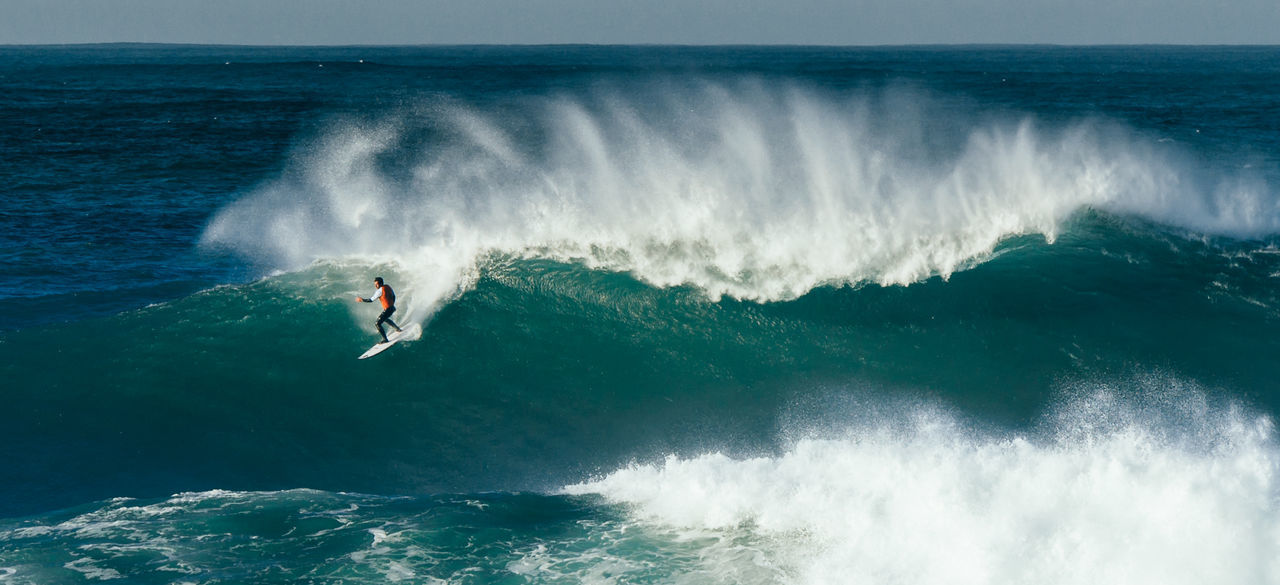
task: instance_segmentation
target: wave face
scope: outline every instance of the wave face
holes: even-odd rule
[[[0,75],[13,82],[0,107],[20,138],[0,169],[16,178],[0,211],[0,443],[0,582],[234,582],[699,583],[1280,582],[1277,472],[1280,354],[1280,137],[1263,113],[1280,108],[1280,60],[1275,49],[391,48],[98,48],[0,48]],[[398,290],[401,319],[423,322],[424,335],[367,360],[354,359],[375,340],[369,281],[380,274]]]
[[[795,401],[848,387],[886,396],[932,396],[987,425],[1015,429],[1031,423],[1054,404],[1062,381],[1105,379],[1163,371],[1272,414],[1280,408],[1269,387],[1277,377],[1275,326],[1280,300],[1270,285],[1280,259],[1270,248],[1225,250],[1199,242],[1147,237],[1109,241],[1101,256],[1090,230],[1114,230],[1112,219],[1098,218],[1065,232],[1054,245],[1034,237],[997,250],[993,259],[969,270],[907,287],[823,288],[789,303],[713,302],[697,288],[658,289],[625,275],[543,260],[492,259],[470,290],[436,314],[420,340],[394,348],[373,365],[353,358],[374,341],[373,310],[350,300],[370,270],[401,280],[390,266],[326,264],[244,285],[219,287],[181,300],[72,326],[12,333],[2,346],[7,406],[26,415],[1,431],[11,465],[9,502],[51,507],[118,494],[172,493],[186,486],[219,485],[258,490],[298,487],[370,493],[425,493],[555,489],[568,479],[668,453],[717,451],[739,456],[777,449],[785,427],[781,417]]]

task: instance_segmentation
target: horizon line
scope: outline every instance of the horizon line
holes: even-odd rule
[[[684,48],[832,48],[935,48],[939,47],[962,48],[1036,47],[1043,48],[1140,48],[1144,47],[1195,48],[1278,48],[1280,44],[1249,43],[1038,43],[996,42],[842,44],[817,43],[813,44],[795,43],[596,43],[577,42],[549,43],[346,43],[337,44],[233,43],[131,41],[94,41],[90,42],[0,43],[0,48],[25,47],[29,48],[116,47],[120,46],[214,48],[438,48],[461,47],[519,47],[532,48],[569,47],[580,48],[593,47]]]

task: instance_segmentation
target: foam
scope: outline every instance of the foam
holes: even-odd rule
[[[469,287],[492,254],[555,259],[631,273],[655,286],[694,285],[712,297],[788,300],[821,285],[862,283],[905,284],[955,272],[986,258],[1003,238],[1034,233],[1053,241],[1069,216],[1086,206],[1140,216],[1197,231],[1245,237],[1280,232],[1280,203],[1261,182],[1208,175],[1171,147],[1142,140],[1129,131],[1093,120],[1054,128],[1036,120],[974,111],[915,90],[896,89],[848,96],[752,83],[716,84],[693,81],[516,103],[521,124],[507,124],[505,114],[437,104],[371,122],[336,123],[327,133],[297,151],[288,171],[220,212],[202,236],[205,245],[226,246],[290,270],[324,259],[354,258],[397,266],[422,315]]]
[[[1211,406],[1193,392],[1177,392],[1177,399],[1127,401],[1100,390],[1057,411],[1043,435],[990,435],[971,430],[937,409],[914,409],[891,421],[850,428],[843,438],[801,438],[778,456],[738,459],[715,453],[692,457],[669,456],[661,463],[632,465],[597,480],[564,488],[571,495],[600,494],[610,501],[628,505],[638,524],[694,533],[750,534],[795,583],[1241,583],[1279,583],[1280,512],[1276,471],[1280,461],[1271,421],[1230,406]],[[737,562],[707,553],[708,570]],[[1191,428],[1166,427],[1162,421],[1200,421]]]

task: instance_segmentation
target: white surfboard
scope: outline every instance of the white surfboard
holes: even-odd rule
[[[388,342],[384,343],[378,343],[360,355],[358,359],[365,359],[376,355],[388,349],[399,341],[406,340],[416,340],[420,338],[422,334],[422,330],[419,324],[414,323],[404,327],[402,331],[398,332],[393,331],[387,335]]]

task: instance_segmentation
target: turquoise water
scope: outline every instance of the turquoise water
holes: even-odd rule
[[[1277,394],[1280,130],[1268,114],[1280,100],[1280,53],[1271,48],[286,48],[114,47],[0,48],[0,116],[8,181],[0,208],[0,411],[0,582],[329,582],[589,583],[1277,582]],[[366,361],[354,359],[377,339],[368,297],[374,275],[397,288],[401,323],[422,322],[425,334]]]

